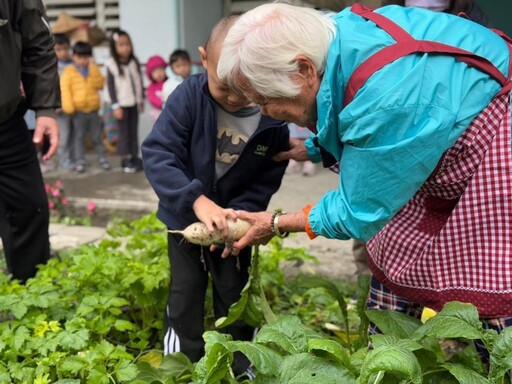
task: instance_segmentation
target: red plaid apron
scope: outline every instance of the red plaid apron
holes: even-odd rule
[[[452,147],[444,154],[436,169],[416,194],[368,244],[370,266],[375,277],[397,294],[439,311],[446,302],[456,300],[476,304],[482,317],[501,317],[512,316],[512,164],[510,106],[509,95],[512,84],[492,63],[470,52],[436,42],[415,40],[407,32],[390,20],[360,5],[353,5],[352,11],[373,22],[390,34],[397,42],[373,55],[355,70],[345,91],[345,104],[349,103],[362,85],[375,71],[402,56],[417,52],[451,54],[460,60],[489,74],[502,85],[502,89],[494,99],[473,121]]]

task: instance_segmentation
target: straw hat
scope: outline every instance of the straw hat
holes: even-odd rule
[[[83,26],[88,24],[88,21],[70,16],[67,12],[61,12],[58,17],[56,21],[52,24],[51,28],[53,33],[67,33],[76,29]]]

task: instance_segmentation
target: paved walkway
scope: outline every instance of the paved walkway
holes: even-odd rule
[[[90,166],[87,172],[83,174],[69,172],[53,171],[44,175],[45,181],[52,183],[58,179],[63,180],[65,192],[71,204],[82,208],[86,207],[89,201],[93,200],[99,210],[127,210],[142,214],[156,210],[158,200],[143,173],[129,174],[122,173],[119,164],[119,158],[111,155],[110,160],[114,168],[108,172],[101,171],[94,157],[89,155],[88,160]],[[305,234],[296,234],[285,240],[285,246],[296,247],[306,247],[310,253],[319,259],[319,265],[306,265],[299,267],[304,270],[312,270],[332,276],[355,277],[355,265],[352,258],[351,241],[342,241],[319,238],[310,241]],[[270,203],[269,210],[279,208],[291,212],[299,210],[304,206],[310,203],[314,203],[328,190],[337,188],[337,177],[329,171],[318,168],[317,174],[310,176],[303,176],[299,174],[285,175],[281,188],[273,197]],[[82,243],[94,242],[102,238],[105,233],[105,229],[100,227],[79,227],[51,224],[50,228],[52,248],[58,250],[75,246]]]

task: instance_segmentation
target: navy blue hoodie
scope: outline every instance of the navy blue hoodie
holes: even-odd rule
[[[217,105],[209,93],[206,73],[187,78],[170,96],[161,114],[151,132],[142,144],[142,154],[146,176],[159,198],[158,217],[171,229],[181,229],[198,220],[191,206],[200,195],[204,195],[223,208],[230,208],[256,212],[266,210],[271,197],[279,188],[287,163],[273,161],[272,156],[289,148],[289,132],[285,122],[275,120],[267,116],[262,116],[258,128],[248,141],[238,159],[223,177],[217,180],[215,173],[215,153],[217,145]]]

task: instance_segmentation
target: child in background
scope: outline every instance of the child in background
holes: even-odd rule
[[[60,168],[66,170],[72,169],[74,165],[74,154],[72,151],[74,139],[71,121],[71,115],[67,114],[61,108],[56,111],[56,119],[59,126],[59,136],[58,163]],[[63,34],[55,34],[54,37],[55,43],[54,48],[58,61],[58,70],[59,76],[61,76],[65,68],[69,65],[73,63],[70,56],[70,42],[68,37]]]
[[[246,98],[231,91],[217,76],[217,63],[223,40],[236,17],[230,17],[221,20],[214,28],[205,48],[201,47],[200,52],[206,73],[189,77],[172,93],[152,131],[141,145],[146,176],[159,197],[158,217],[171,229],[182,229],[193,222],[202,221],[211,229],[225,225],[227,217],[236,218],[235,209],[257,211],[266,209],[271,197],[279,188],[287,163],[273,161],[272,156],[288,147],[289,137],[286,123],[261,115],[258,105],[250,105]],[[229,244],[223,249],[212,249],[184,242],[180,235],[168,234],[168,251],[172,276],[165,318],[164,350],[166,354],[181,351],[196,363],[204,353],[204,342],[202,336],[204,329],[204,302],[209,273],[213,281],[214,313],[217,318],[228,315],[229,306],[239,300],[241,291],[248,279],[251,251],[250,247],[241,251],[238,257],[221,258],[229,253]],[[242,321],[225,328],[237,340],[251,340],[255,330]],[[250,363],[243,357],[235,354],[233,373],[250,378],[247,369]]]
[[[146,65],[146,74],[150,82],[150,84],[147,89],[147,94],[148,100],[151,106],[150,114],[153,124],[161,113],[163,104],[162,91],[164,83],[167,78],[165,72],[167,64],[161,56],[156,55],[150,57]]]
[[[64,112],[72,116],[72,122],[74,130],[74,143],[73,147],[76,158],[75,170],[79,173],[85,172],[87,166],[85,158],[85,137],[87,132],[89,132],[100,164],[103,170],[109,170],[111,166],[106,158],[101,136],[102,132],[102,127],[98,113],[100,108],[100,99],[99,92],[103,87],[104,83],[104,79],[100,72],[99,68],[92,60],[92,47],[88,43],[82,42],[77,42],[73,47],[73,52],[72,56],[73,64],[66,67],[63,72],[61,78],[61,89],[62,107]]]
[[[289,162],[286,172],[288,174],[292,174],[297,172],[301,172],[305,176],[312,176],[315,172],[315,165],[311,161],[307,160],[303,162],[298,162],[292,159]],[[288,126],[290,133],[290,137],[299,139],[304,140],[310,137],[311,133],[307,128],[301,127],[293,123],[289,123]],[[302,164],[302,169],[300,168]]]
[[[192,67],[192,63],[189,55],[187,51],[179,49],[176,49],[170,56],[169,61],[169,65],[171,70],[168,74],[168,78],[165,82],[163,87],[162,98],[164,104],[169,96],[174,90],[182,81],[190,76]]]
[[[119,135],[116,146],[118,154],[122,156],[121,165],[123,172],[132,173],[142,170],[142,161],[139,157],[138,125],[139,115],[143,110],[144,96],[141,71],[139,62],[134,54],[131,39],[127,32],[119,30],[111,34],[110,43],[111,58],[106,61],[105,65],[107,73],[107,78],[105,94],[105,102],[111,103],[114,116],[118,121]]]

